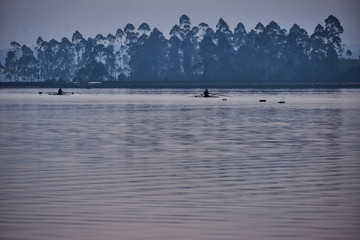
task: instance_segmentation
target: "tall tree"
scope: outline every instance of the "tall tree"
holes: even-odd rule
[[[232,37],[232,33],[227,23],[221,18],[220,18],[216,26],[216,33],[215,31],[216,40],[217,44],[220,40],[220,39],[225,38],[231,45]]]
[[[126,76],[130,76],[131,70],[130,63],[132,55],[134,55],[136,51],[137,44],[138,38],[138,32],[135,32],[135,27],[131,24],[127,24],[124,29],[124,30],[126,37],[124,48],[125,55],[124,55],[123,59],[124,65],[123,72]]]
[[[283,47],[286,41],[286,30],[280,28],[280,27],[275,21],[271,21],[265,28],[261,35],[261,40],[262,44],[265,63],[265,68],[267,72],[267,80],[275,80],[279,78],[278,73],[280,63],[283,56]]]
[[[19,74],[23,82],[24,81],[31,81],[31,82],[38,78],[37,73],[38,75],[38,62],[36,58],[34,56],[33,52],[30,48],[25,45],[23,45],[21,49],[22,51],[22,55],[20,59],[18,61],[18,68]]]
[[[224,36],[220,38],[216,47],[216,56],[218,68],[217,68],[219,73],[218,75],[219,81],[230,81],[234,79],[235,79],[235,75],[234,66],[233,61],[234,63],[234,52],[232,47],[229,42],[229,40],[225,37],[227,36]]]
[[[178,37],[178,36],[175,32],[171,32],[173,33],[170,38],[169,41],[168,60],[168,66],[167,73],[166,75],[168,79],[173,80],[183,80],[182,72],[181,69],[182,69],[181,64],[181,53],[180,51],[181,41]]]
[[[16,56],[15,51],[8,51],[7,56],[5,60],[5,73],[8,79],[10,79],[10,81],[18,81],[18,69],[17,60]]]
[[[324,28],[322,25],[318,24],[315,29],[313,34],[310,36],[311,46],[310,57],[312,64],[310,69],[313,75],[311,79],[318,80],[323,79],[328,75],[327,70],[327,63],[328,54],[326,40],[326,33]]]
[[[75,31],[75,32],[72,36],[72,42],[74,46],[74,53],[75,57],[74,62],[76,70],[84,66],[85,64],[84,60],[84,56],[86,49],[87,42],[86,41],[83,37],[81,33],[77,31]]]
[[[233,34],[234,40],[233,38],[234,44],[234,49],[237,50],[242,46],[244,46],[246,44],[247,38],[247,33],[245,27],[242,23],[239,23],[235,29],[234,30],[234,36]]]
[[[343,27],[341,26],[340,22],[337,18],[332,15],[330,15],[325,21],[325,30],[328,48],[329,48],[329,51],[334,51],[338,53],[341,53],[342,49],[340,36],[344,31]]]
[[[166,55],[166,47],[167,45],[166,40],[162,33],[156,28],[154,28],[149,37],[142,44],[138,44],[134,46],[130,62],[131,72],[131,78],[134,80],[152,80],[156,81],[160,79],[163,79],[166,73],[165,64],[166,62],[164,58]]]
[[[182,15],[179,20],[179,27],[181,31],[181,38],[179,39],[183,40],[191,29],[191,23],[190,18],[186,15]]]
[[[117,29],[115,37],[116,44],[114,48],[115,54],[115,59],[117,75],[123,74],[123,76],[127,77],[128,72],[129,71],[125,70],[125,62],[128,62],[126,53],[125,38],[125,34],[121,28]],[[124,77],[121,79],[125,79]]]
[[[217,79],[218,71],[218,65],[216,60],[216,45],[215,45],[213,40],[210,35],[206,34],[203,38],[200,44],[200,55],[202,58],[202,63],[203,69],[201,79],[207,81],[214,81]]]
[[[305,81],[309,77],[307,74],[306,68],[308,68],[308,64],[310,48],[310,40],[306,30],[302,29],[295,23],[290,30],[286,38],[286,43],[284,47],[284,58],[285,62],[283,67],[282,72],[287,74],[286,79],[292,81]]]

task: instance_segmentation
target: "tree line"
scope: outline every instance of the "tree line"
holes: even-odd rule
[[[59,41],[53,40],[48,42],[39,37],[34,50],[25,45],[21,46],[18,42],[12,42],[5,60],[5,65],[0,66],[8,81],[164,81],[210,81],[249,82],[310,81],[314,82],[323,81],[336,81],[341,72],[339,68],[339,57],[343,52],[341,36],[344,30],[339,20],[332,15],[325,19],[324,25],[318,24],[311,35],[297,24],[293,25],[289,31],[280,27],[276,22],[272,21],[266,26],[261,23],[257,24],[255,28],[247,32],[243,24],[239,23],[234,30],[230,29],[227,23],[221,18],[213,30],[206,22],[193,27],[188,16],[182,15],[178,23],[172,28],[168,40],[158,28],[151,29],[147,23],[141,24],[137,29],[131,24],[127,24],[124,29],[118,29],[115,34],[109,34],[105,37],[99,33],[95,38],[85,39],[80,32],[76,31],[72,36],[71,42],[66,36]]]

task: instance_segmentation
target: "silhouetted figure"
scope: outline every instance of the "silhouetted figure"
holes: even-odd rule
[[[204,92],[204,97],[209,97],[209,92],[207,88]]]
[[[58,90],[58,95],[62,95],[64,93],[61,88]]]

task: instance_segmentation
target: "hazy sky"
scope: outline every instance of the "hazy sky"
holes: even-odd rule
[[[186,14],[191,20],[193,26],[203,22],[207,23],[214,29],[219,18],[223,18],[233,30],[236,26],[241,21],[248,31],[254,28],[257,23],[261,22],[265,25],[274,20],[283,28],[288,30],[295,23],[306,29],[310,36],[317,24],[324,24],[324,20],[331,14],[338,18],[345,30],[342,39],[345,44],[360,44],[360,0],[0,0],[0,48],[6,48],[12,40],[21,44],[34,45],[39,35],[46,41],[53,39],[60,40],[63,36],[70,39],[75,30],[79,30],[85,38],[94,37],[99,33],[105,36],[109,33],[115,34],[118,28],[123,28],[128,23],[134,24],[136,28],[143,22],[148,23],[151,28],[158,27],[167,37],[171,27],[178,23],[180,15]]]

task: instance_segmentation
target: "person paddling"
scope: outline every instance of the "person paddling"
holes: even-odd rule
[[[204,97],[209,97],[209,92],[207,88],[204,92]]]
[[[58,95],[62,95],[64,93],[61,88],[59,88],[58,93]]]

